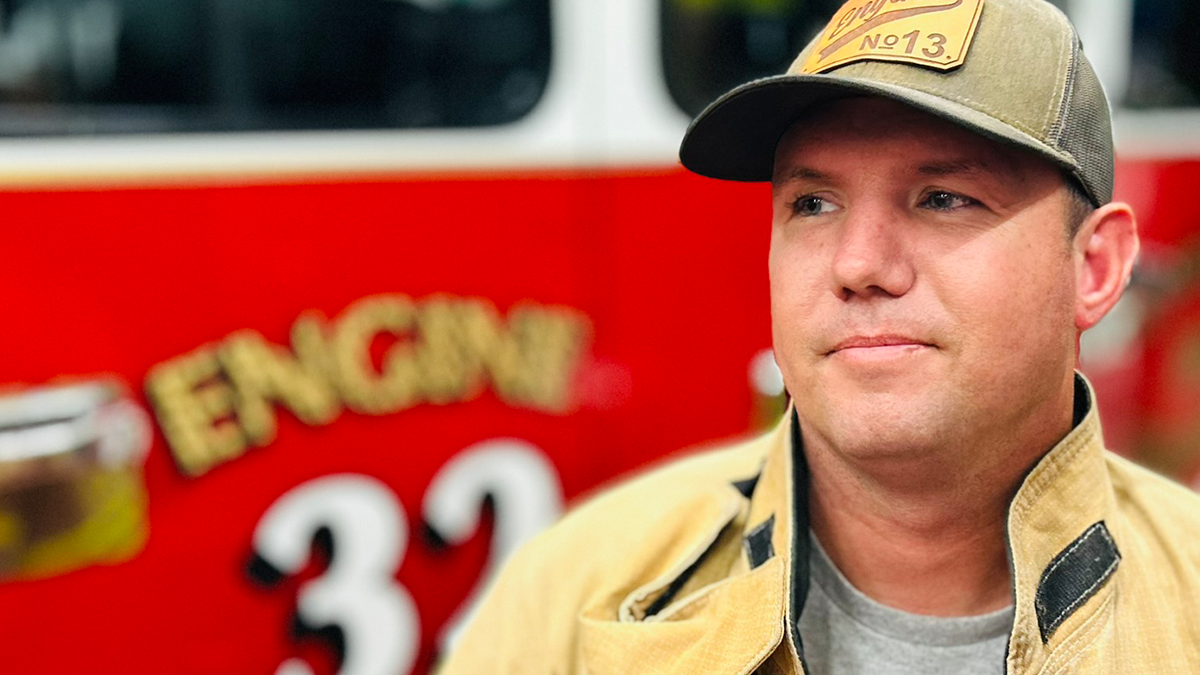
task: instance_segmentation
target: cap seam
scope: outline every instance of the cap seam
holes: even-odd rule
[[[1077,79],[1078,57],[1078,39],[1072,41],[1070,62],[1067,67],[1066,78],[1061,99],[1058,108],[1058,115],[1051,129],[1050,139],[1056,148],[1068,154],[1073,154],[1066,151],[1062,146],[1062,138],[1066,128],[1066,117],[1069,113],[1069,106]]]
[[[1066,28],[1063,32],[1066,49],[1060,49],[1055,70],[1056,88],[1062,98],[1057,106],[1047,106],[1043,119],[1043,126],[1046,130],[1045,138],[1047,142],[1054,139],[1055,128],[1062,119],[1062,114],[1069,100],[1066,94],[1069,87],[1073,85],[1076,52],[1075,47],[1078,41],[1075,31],[1064,13],[1056,7],[1049,5],[1051,15]],[[1054,145],[1055,149],[1062,150],[1055,139]],[[1064,58],[1069,61],[1064,64]]]

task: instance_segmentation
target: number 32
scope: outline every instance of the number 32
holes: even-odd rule
[[[379,480],[363,475],[348,474],[323,476],[295,487],[277,500],[261,518],[252,537],[256,554],[282,574],[295,574],[307,566],[314,535],[324,527],[332,534],[335,552],[325,573],[299,587],[297,613],[302,622],[314,627],[337,625],[345,637],[345,654],[338,675],[391,675],[410,672],[418,654],[420,623],[412,595],[394,579],[408,545],[409,529],[404,508],[392,490]],[[444,629],[439,640],[443,650],[449,649],[472,614],[486,585],[517,546],[552,522],[562,511],[561,486],[552,464],[536,446],[517,439],[494,439],[470,446],[444,466],[428,488],[422,511],[428,525],[450,545],[468,540],[478,529],[481,506],[489,495],[494,499],[496,523],[487,566],[475,588]],[[279,666],[275,675],[311,675],[312,669],[301,659],[289,659]]]

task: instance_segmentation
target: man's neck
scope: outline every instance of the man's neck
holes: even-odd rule
[[[1007,439],[982,440],[939,453],[919,453],[920,460],[871,463],[848,458],[805,434],[805,450],[809,473],[810,525],[834,563],[855,587],[878,602],[908,612],[938,616],[963,616],[987,613],[1011,605],[1011,576],[1007,559],[1006,518],[1009,503],[1031,466],[1070,430],[1070,412],[1030,430],[1019,430]],[[981,462],[978,458],[999,458],[1003,461]]]

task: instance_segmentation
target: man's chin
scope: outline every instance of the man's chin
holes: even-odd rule
[[[870,454],[896,452],[908,453],[917,448],[947,442],[945,430],[954,427],[953,419],[965,413],[955,405],[963,400],[938,388],[939,380],[928,374],[904,372],[865,378],[851,377],[831,378],[820,384],[814,394],[821,400],[797,401],[800,416],[823,428],[822,433],[830,443],[854,454],[860,451]]]
[[[820,434],[835,453],[865,461],[902,459],[906,462],[917,460],[930,453],[937,454],[948,441],[947,418],[927,408],[878,406],[878,402],[865,401],[845,409],[829,411]]]

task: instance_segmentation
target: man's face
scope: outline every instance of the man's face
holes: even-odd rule
[[[873,98],[852,98],[831,103],[786,134],[777,148],[773,192],[773,229],[769,263],[775,352],[806,432],[851,455],[903,457],[969,443],[984,434],[1000,435],[1061,392],[1075,365],[1075,276],[1065,222],[1068,194],[1058,170],[1042,159],[988,140],[900,104]]]

